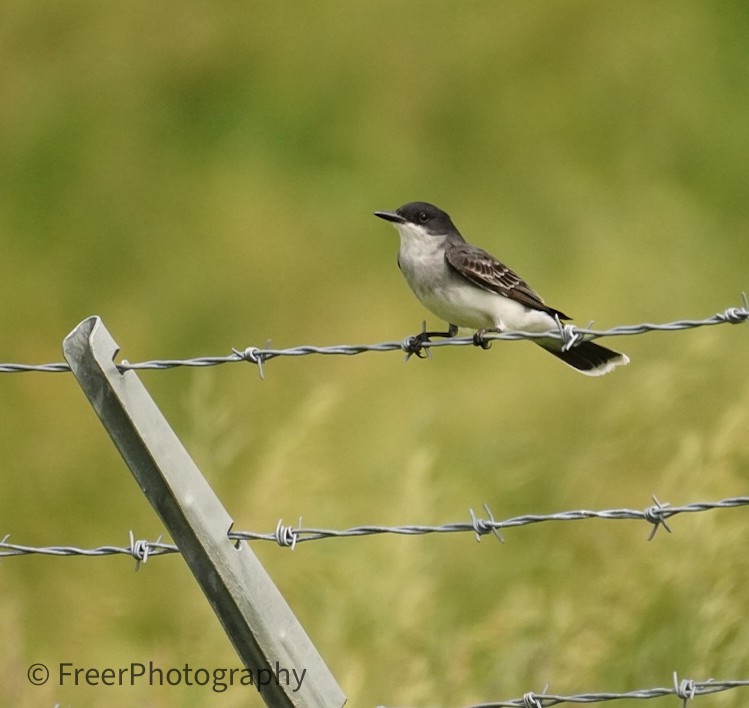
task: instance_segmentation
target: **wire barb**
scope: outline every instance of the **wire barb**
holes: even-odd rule
[[[160,544],[163,536],[159,536],[156,541],[152,543],[146,540],[135,540],[134,535],[132,530],[129,531],[130,547],[130,553],[135,559],[135,571],[137,572],[143,564],[147,562],[152,550]]]
[[[541,701],[533,692],[526,692],[522,698],[522,702],[523,708],[543,708],[543,705]]]
[[[265,360],[265,356],[259,348],[251,346],[243,350],[239,350],[235,348],[231,348],[235,355],[243,360],[257,365],[260,379],[264,381],[265,377],[263,365]]]
[[[292,551],[295,549],[298,538],[297,531],[294,527],[283,525],[282,519],[279,519],[274,535],[275,539],[279,546],[284,547],[290,547]],[[298,528],[301,528],[302,522],[302,517],[299,517]]]
[[[660,525],[669,533],[673,533],[666,521],[668,513],[666,510],[670,507],[669,503],[662,504],[654,494],[653,496],[654,506],[646,508],[643,512],[645,520],[651,523],[653,527],[647,541],[649,541],[653,539]]]
[[[687,701],[694,699],[697,689],[696,682],[691,679],[686,679],[679,682],[677,672],[673,673],[674,692],[676,696],[682,700],[682,708],[686,708]],[[709,679],[706,683],[710,683],[713,679]]]
[[[405,359],[406,363],[414,354],[419,358],[431,358],[431,354],[428,346],[431,342],[427,329],[427,324],[425,320],[422,323],[422,328],[420,334],[408,336],[401,341],[401,347],[406,354]]]
[[[732,307],[727,309],[722,313],[717,314],[716,317],[723,321],[733,324],[739,324],[749,319],[749,299],[746,292],[741,292],[742,307]]]
[[[401,347],[406,355],[404,360],[407,361],[415,354],[418,358],[430,358],[431,354],[428,347],[429,342],[422,339],[417,335],[410,335],[402,340]]]
[[[574,324],[563,324],[558,314],[555,314],[555,319],[558,329],[558,335],[562,342],[562,351],[566,352],[584,340],[584,338],[580,330]],[[588,324],[588,330],[592,324],[592,322]]]
[[[482,536],[491,533],[497,538],[500,543],[505,543],[504,539],[499,531],[501,524],[496,521],[488,505],[484,504],[483,506],[488,516],[488,520],[485,520],[477,518],[472,508],[469,509],[472,525],[475,532],[477,542],[480,542]]]

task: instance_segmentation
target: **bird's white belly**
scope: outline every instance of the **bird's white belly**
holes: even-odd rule
[[[480,288],[470,283],[460,284],[453,281],[447,287],[439,286],[431,290],[424,290],[416,293],[425,306],[437,316],[449,323],[472,329],[495,328],[505,331],[519,331],[544,332],[555,327],[555,323],[552,317],[544,312],[529,308],[507,297]]]

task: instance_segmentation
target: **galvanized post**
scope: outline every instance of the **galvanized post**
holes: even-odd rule
[[[339,708],[346,703],[346,697],[278,589],[245,541],[237,547],[227,536],[233,521],[134,372],[119,370],[113,361],[118,351],[117,345],[97,316],[85,320],[65,338],[63,346],[65,357],[85,393],[143,491],[161,518],[219,618],[244,664],[254,677],[268,680],[259,693],[269,707]],[[285,680],[294,670],[301,681]]]

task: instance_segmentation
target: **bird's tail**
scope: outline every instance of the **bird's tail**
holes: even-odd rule
[[[584,341],[564,351],[560,349],[560,344],[557,340],[547,342],[545,340],[539,343],[542,347],[561,360],[581,373],[588,376],[600,376],[611,372],[615,367],[628,364],[630,360],[626,355],[604,347],[590,341]]]

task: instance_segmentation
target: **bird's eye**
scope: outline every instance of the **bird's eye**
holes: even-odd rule
[[[422,211],[423,212],[419,212],[418,217],[417,216],[419,222],[422,223],[426,223],[429,219],[429,217],[427,213]]]

